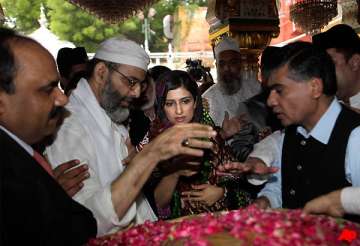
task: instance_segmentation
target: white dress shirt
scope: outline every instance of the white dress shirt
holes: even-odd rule
[[[123,172],[124,168],[122,161],[128,154],[125,142],[128,137],[128,132],[124,126],[113,123],[106,113],[101,107],[95,97],[88,83],[85,79],[81,79],[69,99],[69,103],[66,107],[71,113],[70,117],[66,118],[58,133],[55,141],[51,146],[46,149],[46,154],[50,162],[54,168],[60,164],[73,159],[78,159],[87,163],[89,167],[90,178],[84,180],[84,186],[73,198],[91,210],[96,218],[98,227],[98,236],[110,233],[122,228],[126,227],[133,222],[137,224],[149,220],[153,221],[157,219],[149,204],[141,193],[137,199],[131,206],[122,218],[118,218],[113,206],[111,195],[111,183]]]
[[[221,126],[225,116],[225,110],[229,113],[230,118],[240,115],[247,112],[246,106],[243,102],[253,96],[260,92],[260,83],[257,81],[250,81],[244,80],[242,85],[239,91],[234,94],[230,95],[225,94],[218,83],[215,84],[205,91],[202,96],[208,100],[209,106],[209,113],[214,122],[216,126]]]
[[[267,184],[257,196],[266,196],[269,200],[272,208],[278,208],[282,207],[281,179],[281,165],[282,149],[284,137],[284,132],[277,131],[272,134],[254,146],[254,149],[250,156],[262,159],[266,164],[280,168],[278,172],[270,177]],[[327,144],[334,126],[337,118],[341,110],[341,106],[335,98],[329,107],[314,127],[309,133],[302,127],[297,128],[298,133],[302,134],[306,138],[312,137],[324,144]],[[360,127],[356,127],[350,134],[346,151],[345,160],[345,171],[346,179],[354,186],[360,186],[360,154],[359,150],[360,136]]]
[[[349,102],[351,107],[358,109],[360,109],[360,92],[355,95],[349,98]]]

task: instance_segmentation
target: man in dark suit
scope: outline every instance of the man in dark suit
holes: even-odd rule
[[[32,245],[81,245],[87,242],[89,238],[96,236],[97,229],[95,220],[91,212],[70,198],[52,176],[52,172],[45,160],[40,158],[38,153],[30,147],[55,131],[61,116],[62,108],[67,102],[67,98],[57,87],[59,78],[55,62],[50,53],[36,42],[6,29],[0,28],[0,179],[0,211],[1,245],[20,245],[25,243]]]

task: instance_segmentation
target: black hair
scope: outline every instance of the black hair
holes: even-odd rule
[[[335,69],[335,66],[330,56],[326,51],[315,46],[310,43],[306,42],[295,42],[287,45],[281,48],[279,52],[280,58],[278,63],[277,68],[287,65],[289,70],[289,74],[292,79],[299,82],[313,78],[321,78],[323,85],[323,92],[325,95],[332,96],[336,94],[337,89]]]
[[[88,57],[86,51],[84,47],[78,47],[74,48],[64,47],[59,50],[57,56],[56,60],[59,72],[61,76],[70,79],[71,72],[72,70],[72,66],[78,64],[83,64],[87,62],[88,61]]]
[[[147,75],[150,76],[154,81],[158,80],[159,77],[163,74],[167,72],[171,71],[171,69],[165,66],[159,65],[153,67],[149,69],[148,68]]]
[[[156,95],[159,106],[157,110],[157,114],[161,121],[166,120],[166,116],[164,111],[164,107],[167,95],[170,90],[174,90],[178,88],[183,87],[190,92],[196,104],[194,115],[192,122],[200,122],[202,115],[203,111],[201,95],[200,95],[197,84],[190,76],[187,72],[178,70],[175,70],[164,73],[159,79],[156,83]]]
[[[9,41],[12,38],[16,37],[16,32],[12,30],[4,28],[0,28],[0,90],[4,91],[9,94],[15,93],[15,89],[14,78],[16,76],[17,68],[15,60],[14,54],[10,46]]]
[[[278,62],[277,63],[278,56],[278,52],[280,49],[280,47],[272,46],[267,46],[263,51],[261,55],[260,65],[261,77],[261,82],[266,83],[269,78],[271,72],[274,68]]]
[[[339,24],[334,26],[325,32],[317,34],[312,37],[313,44],[325,50],[327,49],[334,48],[336,49],[336,51],[343,54],[346,61],[347,61],[355,54],[360,54],[360,39],[355,30],[351,26],[344,24]]]
[[[38,43],[30,38],[19,34],[15,31],[11,29],[0,27],[0,90],[4,91],[9,94],[15,93],[16,87],[14,81],[15,77],[17,73],[18,67],[13,50],[12,44],[23,42],[29,42]]]

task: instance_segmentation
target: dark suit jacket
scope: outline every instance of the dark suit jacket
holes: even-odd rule
[[[9,136],[5,132],[0,129],[0,212],[0,225],[1,241],[0,245],[25,245],[24,242],[28,245],[81,245],[87,242],[89,238],[96,236],[96,222],[91,212],[68,196],[62,188],[23,148]]]

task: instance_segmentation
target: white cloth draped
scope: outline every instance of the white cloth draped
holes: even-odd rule
[[[46,154],[50,162],[54,168],[60,164],[73,159],[78,159],[81,161],[86,161],[89,167],[90,178],[86,179],[83,187],[73,198],[87,207],[93,212],[98,224],[98,236],[107,234],[128,226],[132,222],[139,224],[149,220],[153,221],[157,219],[149,204],[141,193],[136,200],[131,206],[123,218],[118,218],[114,210],[111,198],[111,183],[123,172],[124,168],[122,161],[128,154],[127,148],[125,142],[128,137],[128,130],[122,125],[118,125],[112,122],[105,112],[100,106],[93,93],[88,83],[85,79],[81,79],[78,84],[77,88],[73,91],[69,99],[69,103],[66,108],[71,112],[70,117],[66,118],[58,133],[55,141],[51,146],[46,149]]]
[[[219,84],[217,83],[212,86],[206,91],[204,92],[203,97],[206,98],[209,104],[209,111],[210,115],[214,122],[216,126],[221,126],[225,116],[225,110],[229,113],[230,118],[240,115],[247,112],[246,106],[243,102],[253,96],[260,92],[260,83],[257,81],[252,81],[244,80],[240,90],[232,95],[226,95],[221,89]]]

